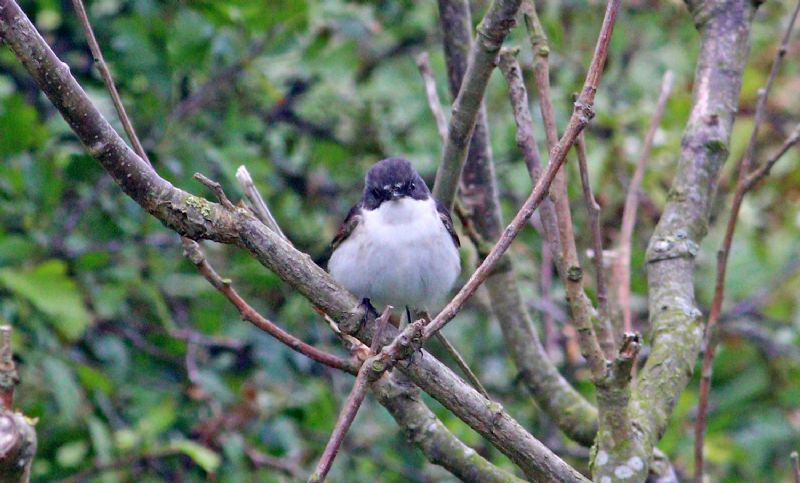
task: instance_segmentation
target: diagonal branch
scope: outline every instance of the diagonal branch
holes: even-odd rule
[[[698,407],[698,413],[695,424],[695,443],[694,447],[695,465],[695,483],[702,483],[704,470],[704,442],[706,419],[714,358],[717,344],[715,332],[720,316],[725,293],[725,282],[727,263],[740,210],[744,197],[754,184],[747,181],[753,160],[756,141],[759,129],[765,118],[767,99],[782,64],[794,26],[800,10],[800,0],[798,1],[791,16],[780,46],[773,62],[766,85],[759,92],[753,128],[745,154],[738,167],[738,179],[724,238],[717,259],[717,270],[714,295],[704,337],[706,348],[703,359]],[[769,162],[764,166],[770,166]]]
[[[194,240],[183,239],[184,254],[197,268],[206,280],[235,306],[244,319],[289,347],[294,350],[320,363],[333,368],[339,369],[352,374],[357,374],[360,362],[353,359],[345,359],[322,351],[300,340],[291,334],[285,331],[264,317],[245,301],[231,285],[230,280],[222,278],[207,261],[198,244]]]
[[[315,483],[324,481],[329,471],[343,441],[358,411],[366,396],[370,382],[382,374],[380,362],[374,355],[380,346],[380,333],[386,325],[391,314],[392,306],[387,306],[382,314],[376,321],[377,326],[376,337],[373,341],[370,350],[371,357],[365,361],[359,370],[352,389],[338,417],[333,431],[313,474],[308,479],[308,483]]]
[[[602,228],[600,224],[600,215],[601,209],[594,196],[590,182],[586,152],[584,133],[580,133],[576,145],[576,149],[584,201],[590,226],[595,274],[599,316],[603,320],[610,320],[609,315],[606,290],[605,271],[603,257],[603,239]]]
[[[111,97],[119,118],[128,137],[131,142],[135,152],[144,160],[149,164],[151,164],[127,114],[116,87],[111,74],[95,36],[84,5],[82,0],[72,0],[73,5],[79,18],[93,56],[95,65],[100,73],[106,87]]]

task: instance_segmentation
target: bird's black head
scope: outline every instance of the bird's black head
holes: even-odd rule
[[[412,166],[410,162],[402,158],[394,157],[379,161],[368,170],[365,181],[365,188],[363,198],[365,208],[372,210],[380,206],[381,202],[409,197],[420,200],[424,200],[431,194],[424,181]]]

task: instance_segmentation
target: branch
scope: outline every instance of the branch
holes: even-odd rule
[[[565,160],[567,152],[575,141],[579,133],[588,123],[593,116],[593,103],[602,69],[605,61],[616,15],[621,0],[611,0],[608,5],[598,41],[582,92],[575,104],[575,109],[563,137],[553,151],[548,168],[503,234],[486,258],[476,270],[465,285],[451,301],[431,322],[423,331],[423,340],[428,338],[447,324],[458,312],[492,271],[512,242],[526,224],[528,219],[545,197],[556,174]],[[589,327],[589,331],[593,336],[593,330]],[[468,69],[466,78],[470,77]]]
[[[273,216],[266,203],[255,186],[251,176],[246,167],[242,165],[237,169],[236,176],[237,180],[250,203],[254,212],[261,222],[283,238],[288,241],[288,239]]]
[[[231,285],[231,281],[221,277],[207,261],[198,244],[191,240],[183,239],[184,254],[197,268],[207,281],[233,304],[241,314],[242,318],[273,337],[290,348],[324,365],[353,374],[357,374],[360,364],[352,359],[344,359],[316,348],[300,340],[291,334],[285,331],[263,316],[245,301]]]
[[[149,164],[151,164],[127,114],[101,50],[94,34],[82,0],[72,0],[72,2],[80,21],[85,34],[97,68],[111,97],[119,118],[127,135],[133,146],[135,152],[144,160]]]
[[[538,370],[540,375],[524,370],[531,363],[521,362],[516,362],[522,370],[523,379],[533,390],[534,395],[541,394],[537,401],[565,432],[573,438],[586,445],[592,445],[596,430],[596,410],[587,402],[563,379],[555,368],[551,372],[546,364],[546,371]],[[520,68],[513,50],[503,49],[500,54],[498,64],[509,85],[509,96],[517,128],[516,141],[526,163],[533,182],[537,182],[541,177],[541,164],[528,103],[528,98]],[[554,205],[550,198],[544,198],[539,212],[547,248],[550,253],[561,253],[560,242]],[[530,347],[529,338],[517,338],[508,345],[513,348],[521,345]],[[538,358],[548,362],[548,358],[542,354],[526,354],[526,359]],[[542,381],[549,372],[549,383],[546,391],[541,391]],[[552,392],[553,388],[562,388],[560,397],[554,398]],[[530,349],[516,349],[516,353],[530,353]],[[579,413],[583,415],[576,420],[572,415]],[[538,343],[533,347],[541,347]]]
[[[423,51],[416,58],[416,62],[423,80],[429,107],[434,118],[441,139],[446,142],[448,135],[447,121],[440,102],[436,87],[435,79],[430,65],[428,53]]]
[[[757,135],[765,115],[767,99],[786,52],[794,25],[800,11],[800,0],[798,0],[790,19],[780,46],[773,62],[766,85],[759,92],[753,128],[745,155],[739,165],[737,184],[723,242],[718,254],[717,263],[717,272],[713,299],[704,337],[706,348],[703,358],[697,417],[695,423],[695,443],[694,447],[695,467],[695,483],[702,483],[704,470],[704,441],[708,403],[713,365],[717,342],[714,332],[721,313],[724,298],[727,263],[740,210],[744,197],[754,183],[748,183],[748,175],[753,160]]]
[[[353,387],[338,417],[333,431],[313,474],[308,479],[309,483],[315,483],[324,481],[340,448],[345,436],[366,396],[371,379],[377,379],[383,372],[378,358],[373,356],[380,347],[380,334],[385,327],[391,314],[392,306],[387,306],[377,322],[376,337],[373,341],[370,350],[372,357],[366,360],[359,370]]]
[[[758,182],[769,174],[772,168],[783,156],[790,149],[800,143],[800,125],[799,123],[786,139],[780,149],[762,165],[751,172],[744,182],[745,190],[748,191],[752,189]]]
[[[589,180],[589,169],[586,159],[586,143],[582,132],[578,137],[578,142],[574,144],[578,155],[578,167],[581,178],[581,186],[583,190],[583,201],[586,206],[586,210],[592,235],[592,248],[593,252],[595,284],[597,291],[597,298],[600,314],[600,322],[598,330],[600,341],[603,351],[607,354],[614,349],[614,336],[610,326],[611,318],[608,309],[608,299],[606,295],[606,285],[605,268],[603,264],[603,232],[600,226],[600,207],[592,192],[592,186]]]
[[[616,290],[616,304],[622,311],[623,324],[622,329],[626,332],[632,331],[632,320],[630,304],[630,265],[632,234],[636,219],[640,186],[643,180],[645,165],[649,159],[656,132],[661,121],[672,86],[673,76],[672,72],[668,70],[663,77],[660,94],[644,141],[644,145],[635,170],[628,187],[623,212],[621,227],[618,242],[617,255],[613,268],[613,277]]]
[[[421,400],[418,388],[409,382],[402,374],[394,371],[372,383],[372,389],[376,398],[389,412],[403,430],[408,440],[419,448],[430,462],[443,466],[455,476],[463,481],[502,483],[521,483],[522,481],[511,474],[492,465],[473,449],[465,445],[448,430],[445,426]]]
[[[444,151],[442,163],[437,171],[432,195],[452,210],[453,204],[469,146],[482,103],[487,83],[493,70],[496,56],[511,28],[515,23],[515,19],[521,0],[493,0],[486,14],[477,29],[477,41],[472,45],[466,71],[452,109],[452,114],[448,127],[448,136]]]
[[[800,458],[797,451],[792,451],[790,455],[791,462],[793,473],[795,483],[800,483]]]

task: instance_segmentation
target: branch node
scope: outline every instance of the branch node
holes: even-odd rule
[[[204,175],[198,172],[193,177],[212,191],[224,208],[230,211],[235,211],[236,209],[235,205],[230,201],[219,183],[210,179]]]

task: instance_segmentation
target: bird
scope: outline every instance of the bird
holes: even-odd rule
[[[391,306],[399,308],[404,306],[409,317],[409,306],[419,311],[428,311],[438,308],[453,287],[461,271],[459,251],[460,245],[448,207],[434,198],[423,179],[408,160],[398,157],[390,157],[373,164],[366,173],[362,198],[350,210],[332,241],[333,251],[329,260],[328,269],[333,278],[361,300],[376,307]]]

